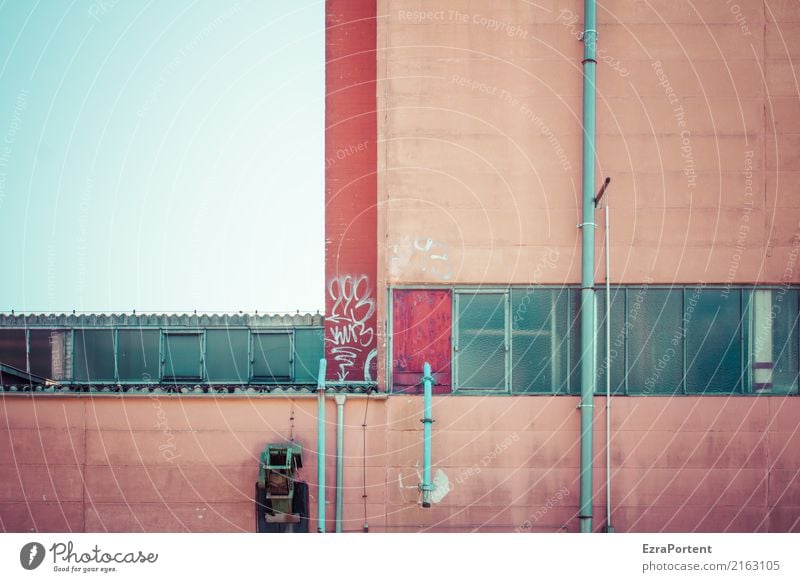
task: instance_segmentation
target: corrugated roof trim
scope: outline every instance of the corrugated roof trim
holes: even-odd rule
[[[0,327],[27,327],[32,326],[55,327],[87,327],[136,326],[203,327],[282,327],[323,326],[325,317],[320,314],[260,314],[252,313],[230,314],[72,314],[6,314],[0,314]]]
[[[252,385],[232,384],[226,385],[178,384],[149,384],[94,386],[86,385],[59,385],[55,386],[19,384],[0,386],[0,393],[40,395],[57,394],[115,394],[196,395],[206,394],[222,396],[230,394],[250,394],[254,395],[276,393],[309,393],[316,392],[317,384],[286,384]],[[364,394],[368,392],[376,392],[376,385],[328,385],[326,392],[334,393]]]

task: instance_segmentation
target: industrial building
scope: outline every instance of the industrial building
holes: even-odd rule
[[[592,2],[326,0],[326,305],[325,314],[4,314],[0,319],[0,527],[6,531],[257,531],[265,519],[265,499],[282,499],[296,482],[309,497],[301,512],[296,531],[443,532],[800,532],[800,398],[800,294],[800,89],[795,64],[800,55],[800,8],[790,0],[697,3],[665,0]]]

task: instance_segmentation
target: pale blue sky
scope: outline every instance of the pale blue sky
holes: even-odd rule
[[[324,0],[186,0],[178,1],[88,0],[0,0],[0,310],[36,311],[252,311],[321,310],[324,306]]]

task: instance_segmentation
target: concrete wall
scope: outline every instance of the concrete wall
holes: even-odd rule
[[[379,3],[378,64],[381,149],[379,155],[380,238],[388,245],[380,268],[389,283],[531,283],[578,283],[581,134],[582,1],[527,2],[386,0]],[[796,248],[800,237],[800,210],[794,198],[800,164],[800,92],[792,64],[800,55],[800,9],[791,1],[704,2],[614,0],[599,2],[597,180],[611,175],[613,281],[622,282],[800,282]],[[598,276],[603,278],[603,255],[598,253]],[[598,243],[602,234],[602,216],[598,214]],[[549,267],[553,251],[559,253],[556,265]]]
[[[311,497],[316,500],[316,402],[314,398],[257,400],[202,398],[20,398],[6,397],[0,405],[0,525],[4,531],[254,531],[254,486],[258,471],[258,456],[267,444],[293,438],[304,446],[304,466],[300,476],[311,484]],[[364,401],[351,400],[347,405],[345,446],[348,451],[345,512],[353,517],[353,528],[363,524],[362,481]],[[385,405],[379,400],[369,403],[366,459],[370,516],[383,516],[384,483],[382,454]],[[329,426],[328,483],[335,482],[335,426]],[[329,515],[333,519],[334,505],[333,489],[328,489]],[[332,400],[328,406],[328,418],[335,423],[336,413]],[[316,516],[316,501],[312,501],[312,514]]]
[[[525,2],[384,0],[378,3],[379,204],[379,276],[383,285],[579,283],[582,73],[582,1]],[[795,72],[799,52],[800,10],[790,1],[705,2],[612,0],[598,3],[597,177],[613,177],[607,200],[612,204],[611,273],[613,283],[800,283],[800,206],[797,202],[800,89]],[[786,531],[798,528],[795,428],[800,418],[796,398],[678,398],[618,398],[613,454],[617,527],[622,531]],[[573,528],[577,500],[578,416],[573,398],[437,398],[438,414],[458,420],[452,427],[437,417],[438,452],[447,442],[455,475],[463,480],[434,512],[441,520],[437,527],[503,527],[529,520],[533,529]],[[483,468],[482,457],[516,431],[520,441]],[[603,215],[598,213],[597,281],[604,281]],[[594,526],[602,525],[604,511],[597,502]],[[595,490],[598,501],[604,496],[599,469]],[[391,427],[389,440],[410,438]],[[413,466],[410,458],[401,458],[397,471]],[[605,461],[601,450],[596,449],[599,468]],[[595,441],[602,447],[602,422]],[[564,488],[570,495],[552,502]],[[429,518],[420,508],[419,523]]]
[[[301,477],[311,483],[312,513],[316,514],[315,404],[313,399],[213,399],[87,398],[51,397],[5,397],[0,405],[0,528],[4,531],[168,531],[181,532],[254,531],[253,487],[257,474],[258,454],[267,443],[293,437],[305,447]],[[577,531],[579,418],[574,397],[442,397],[434,400],[433,465],[438,484],[446,476],[450,490],[428,511],[419,506],[418,484],[421,458],[421,397],[400,395],[368,404],[366,458],[363,446],[364,400],[349,400],[346,406],[344,529],[360,531],[364,523],[363,487],[366,462],[367,518],[371,531]],[[618,531],[800,531],[800,492],[798,430],[799,399],[774,397],[693,398],[640,397],[615,399],[612,450],[614,521]],[[595,488],[595,526],[601,528],[605,517],[603,399],[598,399]],[[328,483],[334,483],[334,426],[328,428]],[[327,491],[331,530],[334,516],[334,490]],[[328,419],[336,418],[333,403],[329,403]]]

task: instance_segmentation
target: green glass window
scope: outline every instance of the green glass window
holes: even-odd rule
[[[324,356],[323,328],[306,329],[296,328],[294,335],[295,340],[294,349],[295,353],[294,370],[294,381],[300,383],[314,383],[317,379],[320,361]]]
[[[74,358],[74,379],[79,382],[115,381],[115,368],[114,329],[79,329],[74,332],[73,348]]]
[[[798,291],[785,289],[759,289],[753,290],[748,308],[750,314],[751,386],[753,392],[785,394],[797,392],[798,382]]]
[[[66,360],[66,335],[65,330],[33,329],[29,331],[30,367],[31,374],[54,380],[62,380],[67,377]]]
[[[580,318],[581,308],[581,293],[579,289],[569,288],[569,349],[570,354],[569,369],[569,392],[575,394],[579,394],[581,385],[581,322]]]
[[[723,393],[738,392],[742,391],[741,312],[741,290],[728,290],[708,288],[685,289],[684,308],[684,322],[686,333],[686,393]]]
[[[249,375],[249,363],[248,359],[249,341],[249,331],[245,329],[207,329],[206,334],[206,361],[207,379],[212,382],[247,383]]]
[[[773,392],[780,393],[790,393],[797,392],[798,384],[798,374],[800,370],[798,352],[798,319],[800,315],[798,311],[798,298],[799,294],[797,290],[775,290],[773,294],[773,305],[781,306],[773,325],[773,355],[774,361]]]
[[[21,371],[27,371],[27,343],[26,334],[24,329],[0,329],[0,363],[13,367]]]
[[[507,293],[502,293],[456,293],[457,331],[455,347],[456,388],[465,389],[506,390],[508,386],[506,371],[507,356],[506,319]]]
[[[628,288],[627,301],[628,344],[627,348],[628,374],[628,391],[632,394],[672,394],[681,392],[683,385],[683,339],[682,316],[682,290],[643,288]]]
[[[511,291],[512,378],[512,390],[516,393],[543,393],[566,392],[567,386],[568,353],[567,318],[568,289],[527,288]]]
[[[153,329],[119,329],[118,334],[118,371],[120,381],[133,382],[155,382],[159,380],[159,351],[160,331]]]
[[[610,321],[608,321],[606,306],[606,289],[597,292],[597,359],[596,392],[606,394],[607,378],[610,377],[610,388],[612,394],[625,394],[625,357],[627,333],[625,329],[625,318],[626,290],[622,288],[611,288]],[[610,331],[610,354],[606,352],[607,330]],[[610,356],[610,367],[607,362],[607,356]],[[610,369],[610,374],[606,374]]]
[[[163,374],[166,379],[184,379],[189,380],[201,378],[202,366],[202,335],[198,333],[164,333]]]
[[[253,339],[252,362],[253,379],[265,381],[289,381],[292,377],[292,358],[291,335],[287,332],[255,332],[251,335]]]

